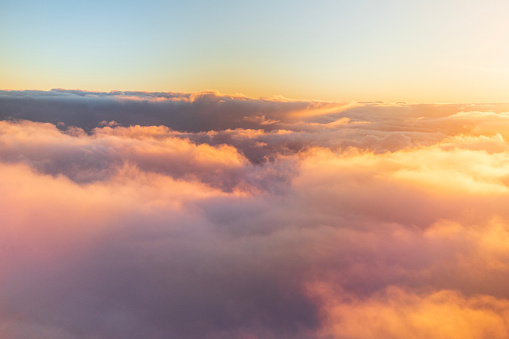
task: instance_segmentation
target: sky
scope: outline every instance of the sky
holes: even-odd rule
[[[79,89],[98,91],[124,90],[194,92],[214,90],[229,94],[243,94],[252,98],[280,96],[297,99],[311,99],[335,101],[375,101],[424,103],[445,102],[497,102],[509,100],[506,87],[509,77],[509,24],[506,19],[509,5],[503,0],[471,1],[448,0],[442,1],[293,1],[285,0],[248,2],[240,1],[93,1],[79,2],[59,1],[1,0],[0,5],[0,89],[21,89],[48,90],[54,88]]]
[[[277,339],[284,338],[307,339],[509,339],[509,93],[508,2],[502,1],[237,1],[0,1],[0,339]]]

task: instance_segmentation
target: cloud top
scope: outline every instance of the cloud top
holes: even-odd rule
[[[213,92],[195,94],[183,93],[52,91],[0,92],[0,207],[0,253],[0,334],[7,338],[333,338],[491,338],[506,338],[509,334],[509,223],[509,155],[507,143],[507,104],[422,105],[313,102],[228,96]]]

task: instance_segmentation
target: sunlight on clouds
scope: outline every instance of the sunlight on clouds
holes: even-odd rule
[[[195,202],[213,197],[223,197],[227,194],[197,182],[177,181],[163,175],[143,172],[136,168],[127,166],[122,168],[106,182],[97,182],[83,187],[62,176],[54,177],[35,173],[24,165],[1,165],[0,170],[0,186],[3,193],[0,202],[9,212],[1,215],[0,219],[4,231],[15,235],[21,241],[31,240],[36,248],[39,244],[43,244],[46,237],[61,237],[68,238],[57,247],[47,247],[51,251],[63,246],[72,251],[72,243],[67,243],[77,234],[86,239],[86,234],[95,234],[105,231],[110,223],[123,217],[125,212],[143,214],[158,213],[158,211],[181,211],[188,202]],[[84,221],[88,226],[82,229]],[[31,213],[26,213],[27,208]]]
[[[344,103],[338,104],[338,103],[322,101],[317,101],[310,104],[303,110],[295,111],[290,114],[290,117],[297,120],[315,117],[325,115],[332,113],[337,113],[345,110],[350,108],[354,108],[360,105],[356,102]]]
[[[394,339],[411,337],[416,338],[467,338],[471,339],[486,338],[506,338],[509,334],[508,322],[509,318],[509,299],[498,300],[490,296],[478,295],[468,297],[454,291],[444,290],[430,293],[422,292],[414,292],[392,286],[370,298],[364,299],[358,299],[339,289],[325,285],[310,286],[310,291],[324,302],[325,307],[324,314],[326,326],[322,334],[324,338],[331,336],[335,338],[367,339],[384,338]]]
[[[508,192],[508,188],[504,183],[509,173],[509,154],[503,153],[489,154],[483,151],[472,151],[459,148],[447,150],[439,146],[428,147],[377,155],[370,153],[358,153],[354,151],[338,154],[325,149],[308,151],[310,158],[305,157],[303,165],[305,169],[317,173],[324,173],[332,178],[335,173],[355,172],[359,175],[364,172],[371,172],[372,178],[381,177],[388,181],[392,180],[395,184],[399,183],[413,186],[436,194],[456,194],[461,193],[500,194]],[[309,180],[316,180],[311,176]],[[467,148],[471,146],[467,143]]]
[[[438,338],[499,339],[509,336],[509,209],[509,152],[503,127],[505,105],[392,105],[371,103],[328,110],[328,104],[318,104],[319,113],[303,117],[291,116],[314,103],[226,97],[219,94],[131,93],[118,102],[118,93],[59,92],[13,93],[0,96],[19,112],[0,121],[0,204],[4,209],[0,216],[0,334],[9,338],[107,338],[242,338],[273,339],[288,337],[301,339]],[[79,108],[88,105],[101,112],[101,119]],[[154,96],[175,98],[179,100],[142,100]],[[193,121],[207,121],[203,124],[193,130]],[[144,115],[135,114],[142,106]]]
[[[397,154],[394,160],[404,166],[394,174],[395,178],[424,188],[432,192],[448,194],[456,192],[487,194],[507,193],[509,188],[499,180],[509,173],[509,166],[502,166],[509,159],[507,154],[497,156],[484,153],[461,150],[448,151],[444,152],[438,149],[428,149],[404,154]]]

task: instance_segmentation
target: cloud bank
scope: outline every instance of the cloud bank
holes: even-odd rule
[[[354,338],[507,338],[509,334],[509,148],[509,106],[504,104],[420,105],[369,103],[339,103],[234,97],[211,92],[194,94],[180,93],[54,91],[0,92],[0,230],[0,335],[5,338]]]

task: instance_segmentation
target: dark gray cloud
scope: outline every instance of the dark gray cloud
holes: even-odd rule
[[[100,125],[102,121],[115,121],[123,126],[136,125],[163,125],[175,130],[192,132],[241,128],[254,128],[275,129],[279,120],[288,120],[287,114],[294,111],[306,109],[311,103],[299,101],[282,102],[275,100],[257,100],[241,97],[234,97],[208,92],[194,94],[129,92],[86,92],[78,90],[54,90],[49,92],[41,91],[0,91],[0,119],[21,119],[80,127],[88,131]]]

